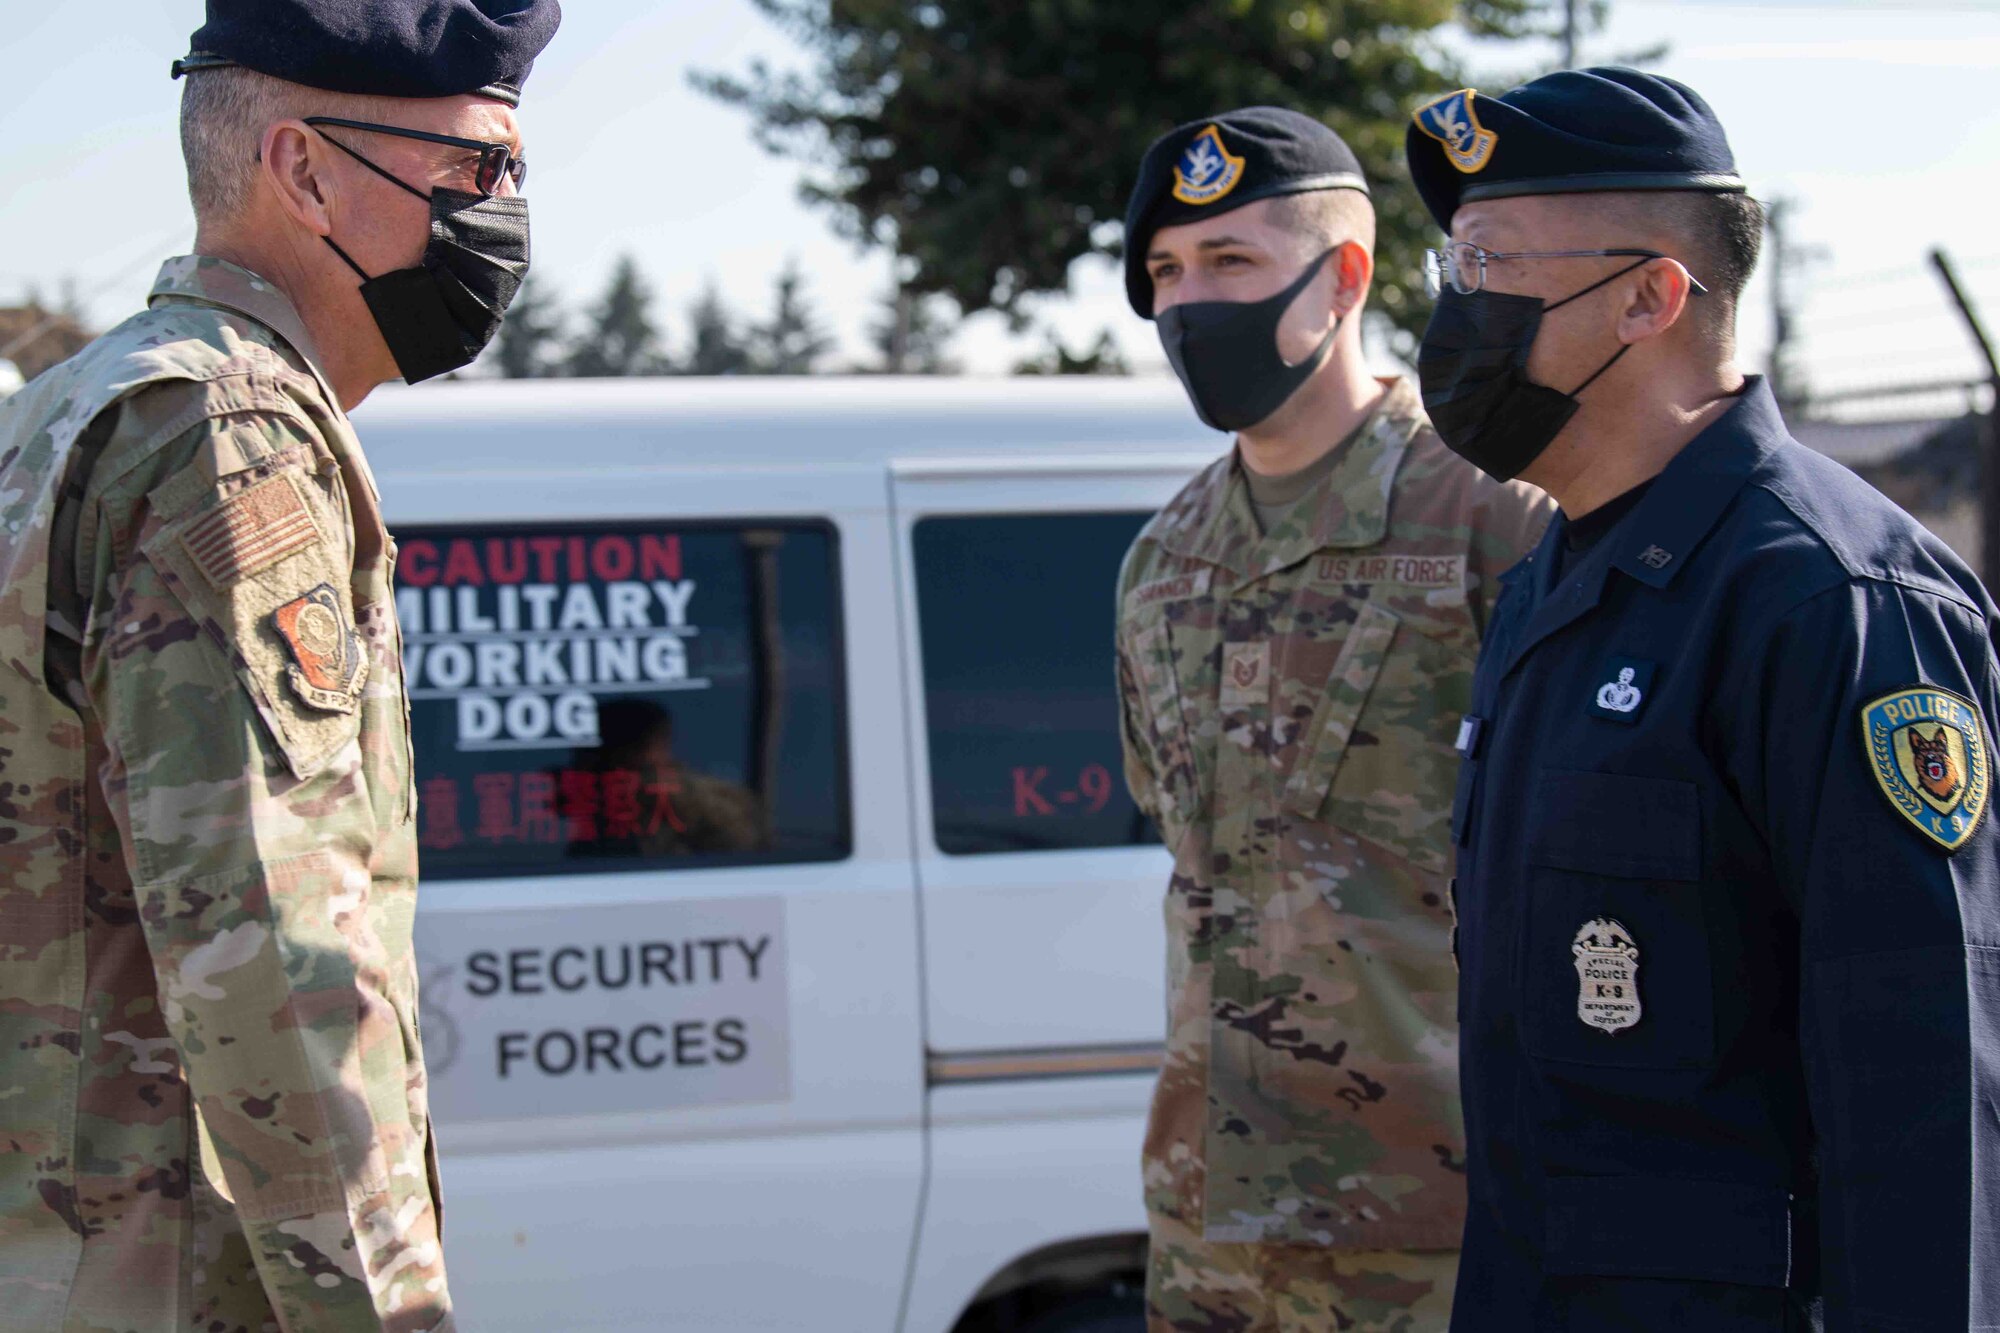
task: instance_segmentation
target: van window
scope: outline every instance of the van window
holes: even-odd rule
[[[836,534],[826,523],[734,523],[419,527],[400,531],[396,594],[410,697],[423,869],[426,879],[822,860],[848,854],[849,828]]]
[[[913,535],[936,843],[948,855],[1102,847],[1152,842],[1158,836],[1128,795],[1123,778],[1114,644],[1116,584],[1123,555],[1148,517],[1146,513],[1098,513],[927,518],[915,523]]]

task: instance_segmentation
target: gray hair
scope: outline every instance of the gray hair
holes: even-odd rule
[[[381,99],[328,92],[292,83],[239,66],[189,72],[181,100],[180,133],[190,197],[198,224],[210,225],[239,215],[251,200],[263,133],[277,121],[323,114],[359,119],[382,119]]]

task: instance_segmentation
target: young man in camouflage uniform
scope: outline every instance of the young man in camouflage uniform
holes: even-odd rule
[[[416,872],[407,709],[391,585],[393,558],[373,482],[345,413],[387,378],[418,379],[469,361],[494,328],[526,265],[515,106],[521,81],[560,20],[553,0],[376,3],[364,28],[340,0],[214,0],[184,70],[183,136],[199,229],[195,255],[167,262],[149,307],[0,406],[0,1146],[0,1330],[141,1333],[451,1329],[410,946]]]
[[[1149,149],[1127,218],[1128,291],[1139,314],[1157,319],[1168,356],[1206,423],[1237,432],[1237,446],[1190,484],[1138,537],[1121,575],[1118,640],[1128,782],[1175,854],[1168,894],[1169,1036],[1143,1157],[1152,1242],[1147,1308],[1154,1331],[1418,1333],[1447,1327],[1465,1201],[1448,892],[1453,743],[1496,579],[1541,533],[1550,511],[1539,491],[1491,482],[1441,446],[1408,383],[1368,377],[1358,325],[1372,270],[1373,212],[1357,162],[1333,132],[1296,113],[1258,107],[1180,127]]]

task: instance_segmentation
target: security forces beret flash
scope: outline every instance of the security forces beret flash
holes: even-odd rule
[[[1416,109],[1405,138],[1411,174],[1430,213],[1445,231],[1460,204],[1501,197],[1566,193],[1645,191],[1741,192],[1745,189],[1721,124],[1701,96],[1675,80],[1617,66],[1549,74],[1493,99],[1466,88],[1435,99]]]
[[[1181,125],[1155,141],[1144,155],[1125,216],[1126,285],[1131,306],[1143,318],[1153,318],[1153,289],[1145,260],[1152,236],[1161,228],[1227,212],[1263,198],[1327,189],[1369,190],[1358,160],[1342,139],[1322,123],[1301,113],[1274,107],[1251,107]]]
[[[562,18],[559,0],[207,0],[207,22],[192,35],[190,54],[173,63],[173,77],[214,68],[243,67],[303,86],[350,94],[430,99],[478,92],[516,106],[536,56],[550,43]]]

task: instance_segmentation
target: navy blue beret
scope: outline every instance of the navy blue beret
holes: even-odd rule
[[[1280,195],[1339,188],[1369,191],[1359,163],[1344,141],[1323,123],[1300,113],[1276,107],[1250,107],[1181,125],[1155,141],[1144,155],[1125,217],[1126,286],[1131,306],[1143,319],[1153,318],[1153,285],[1144,260],[1153,235],[1162,228],[1228,212],[1251,202]]]
[[[1741,192],[1745,189],[1722,126],[1707,103],[1691,89],[1675,80],[1626,68],[1602,67],[1550,74],[1493,99],[1466,88],[1433,100],[1414,111],[1405,146],[1414,182],[1434,219],[1448,232],[1454,212],[1463,203],[1508,196],[1590,192],[1661,191]]]
[[[300,85],[341,93],[429,99],[477,92],[516,105],[533,62],[554,36],[561,19],[559,0],[207,0],[205,25],[192,35],[190,55],[173,63],[173,77],[206,69],[240,66]]]

